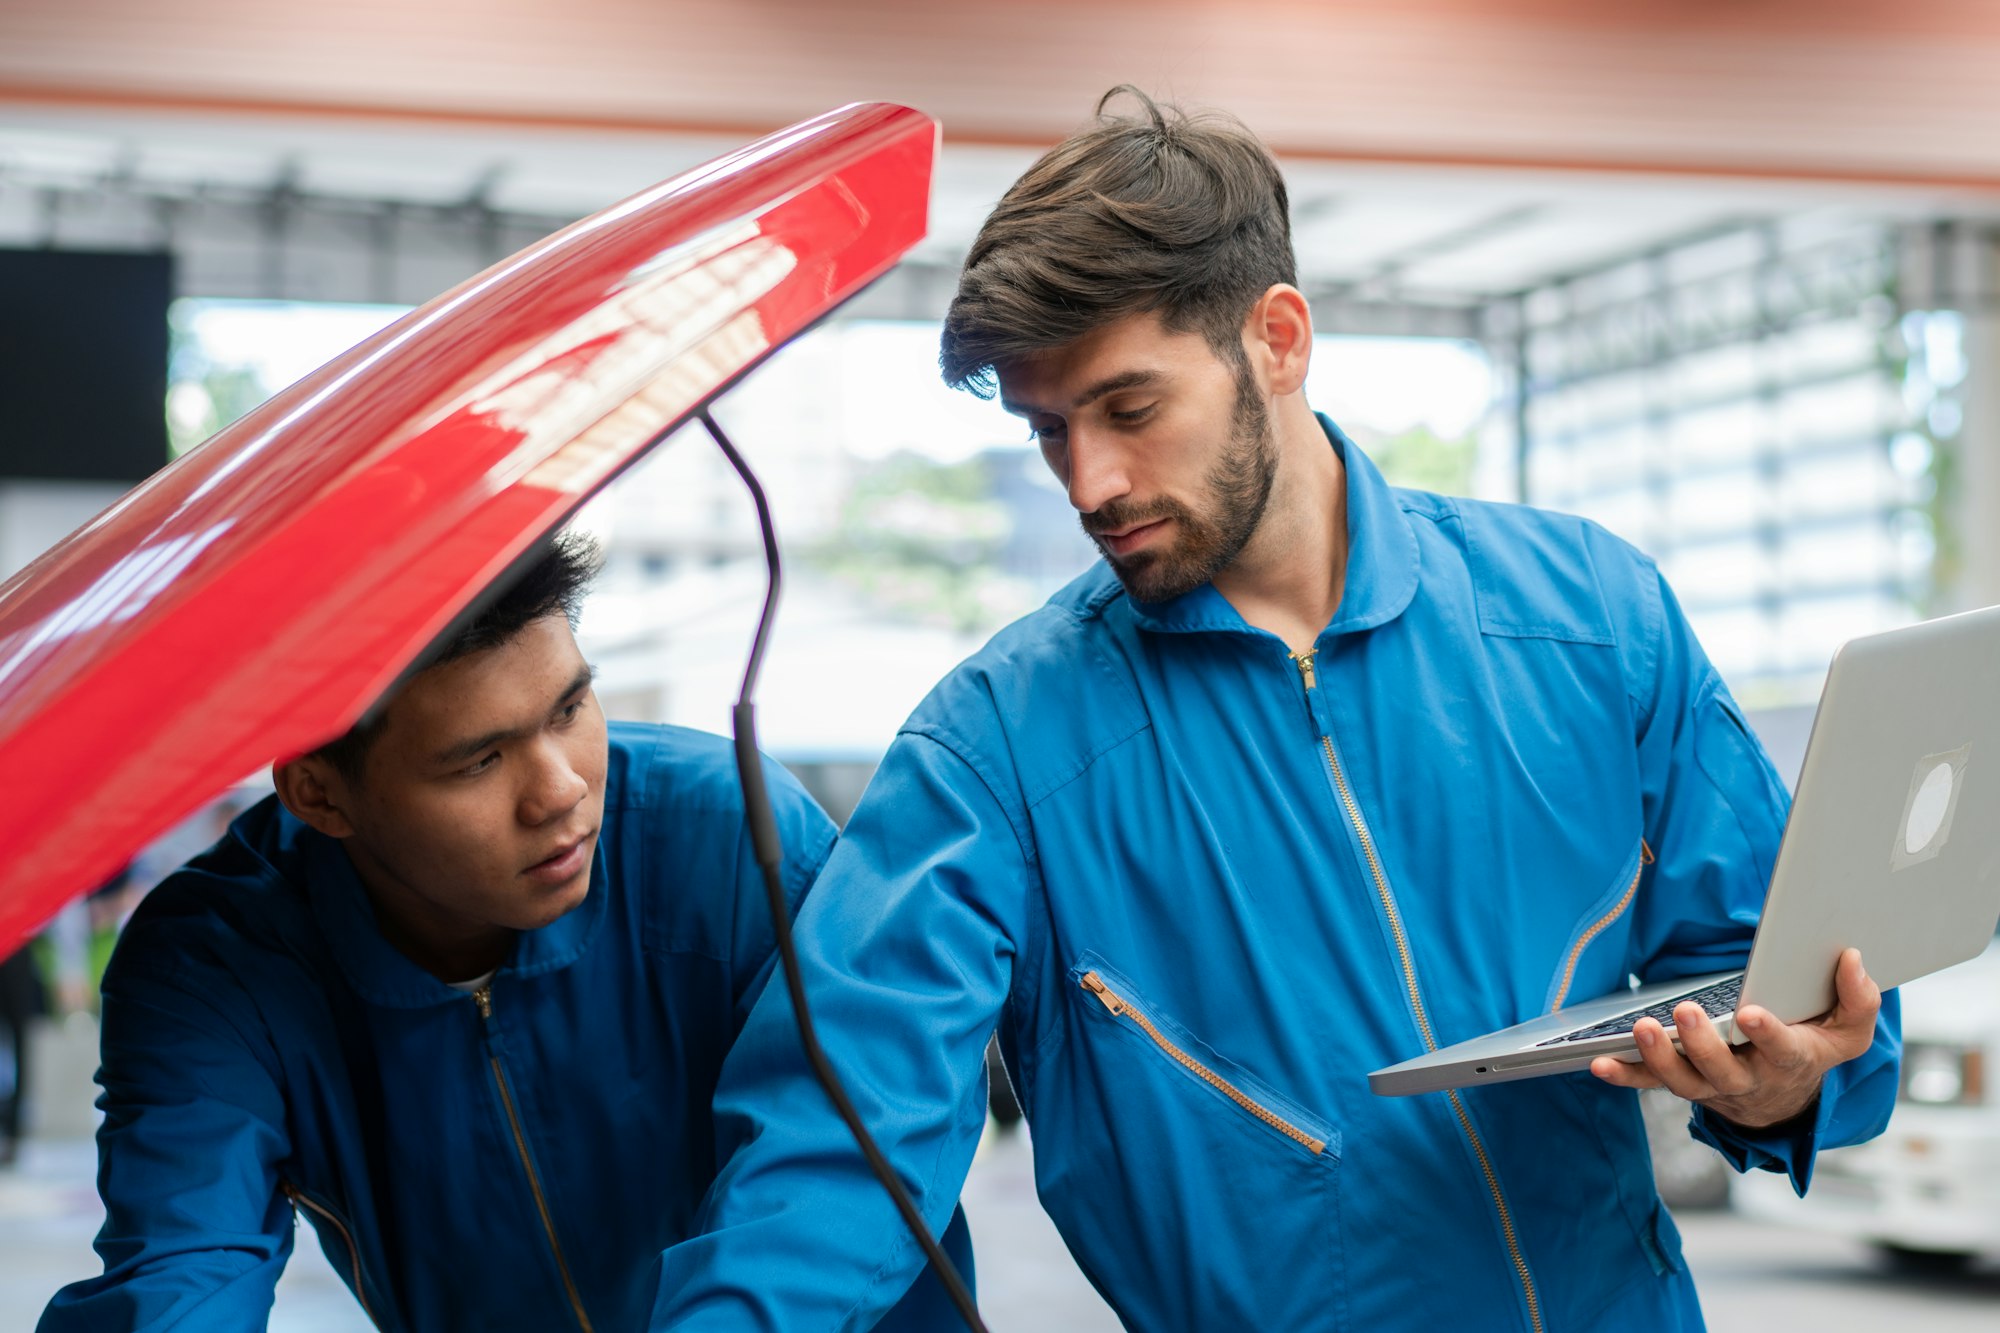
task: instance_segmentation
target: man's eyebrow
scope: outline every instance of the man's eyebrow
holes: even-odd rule
[[[476,757],[491,747],[503,741],[517,739],[526,733],[521,729],[501,729],[479,735],[456,743],[433,754],[431,762],[434,766],[443,767],[464,762]]]
[[[532,733],[536,727],[497,729],[456,743],[435,753],[431,758],[432,765],[441,767],[461,763],[476,757],[489,748],[504,741],[520,739]],[[576,695],[591,685],[595,676],[595,668],[585,664],[575,675],[559,697],[556,706]]]
[[[1158,383],[1165,378],[1162,372],[1152,369],[1135,369],[1122,372],[1092,384],[1073,400],[1070,410],[1074,411],[1110,394],[1133,388],[1149,387]],[[1035,405],[1016,402],[1003,397],[1000,402],[1004,410],[1019,417],[1046,410]]]

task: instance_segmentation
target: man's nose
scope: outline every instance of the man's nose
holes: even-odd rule
[[[1091,513],[1129,494],[1131,488],[1124,452],[1106,439],[1072,430],[1068,443],[1068,475],[1065,480],[1069,501],[1079,513]]]
[[[564,748],[550,740],[538,746],[530,782],[521,799],[521,815],[523,822],[532,826],[540,825],[565,816],[583,800],[589,791],[589,783],[578,771]]]

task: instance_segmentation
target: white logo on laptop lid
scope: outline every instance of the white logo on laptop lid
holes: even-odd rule
[[[1892,851],[1892,868],[1901,869],[1936,857],[1949,839],[1951,823],[1962,787],[1970,745],[1957,750],[1923,757],[1915,766]]]

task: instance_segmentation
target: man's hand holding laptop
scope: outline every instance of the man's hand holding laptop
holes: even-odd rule
[[[1642,1017],[1632,1030],[1643,1059],[1635,1064],[1604,1055],[1591,1062],[1591,1072],[1608,1083],[1629,1088],[1663,1087],[1745,1128],[1762,1128],[1792,1119],[1812,1105],[1826,1070],[1862,1055],[1870,1046],[1881,1001],[1881,989],[1869,978],[1857,948],[1844,950],[1835,969],[1837,1005],[1823,1016],[1793,1024],[1781,1023],[1760,1006],[1746,1005],[1736,1013],[1737,1026],[1750,1039],[1746,1045],[1730,1046],[1702,1007],[1686,1001],[1674,1010],[1680,1050],[1657,1019]]]

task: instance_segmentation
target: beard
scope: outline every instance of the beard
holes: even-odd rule
[[[1141,503],[1112,502],[1079,518],[1085,534],[1090,536],[1128,592],[1137,602],[1168,602],[1209,582],[1239,555],[1263,519],[1275,479],[1277,452],[1269,418],[1247,365],[1238,368],[1229,439],[1205,477],[1200,510],[1168,497]],[[1143,550],[1121,558],[1106,550],[1098,534],[1164,519],[1175,520],[1176,539],[1161,550]]]

